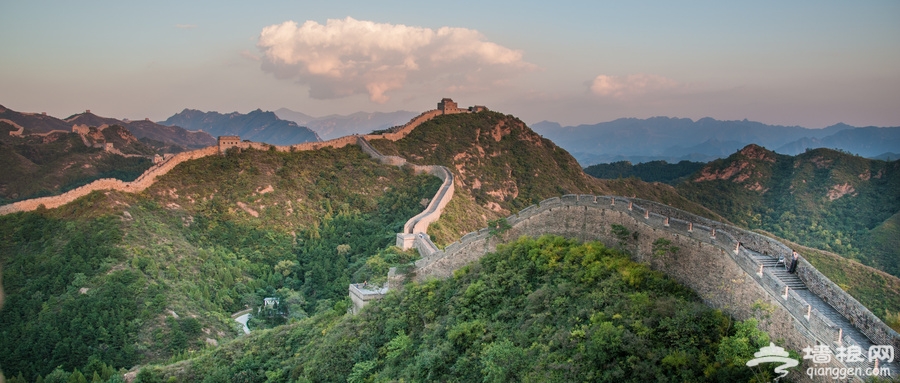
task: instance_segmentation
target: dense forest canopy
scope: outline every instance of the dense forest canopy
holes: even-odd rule
[[[755,319],[740,323],[706,306],[688,289],[669,278],[629,259],[628,255],[595,242],[581,244],[561,237],[547,236],[535,239],[524,237],[456,272],[451,279],[409,284],[354,316],[335,310],[325,311],[293,324],[253,334],[175,365],[144,368],[138,376],[142,382],[181,381],[339,381],[358,382],[407,381],[475,381],[498,382],[521,381],[711,381],[734,382],[772,378],[765,368],[748,368],[745,363],[770,338],[757,330]]]
[[[702,162],[692,162],[686,160],[673,164],[660,160],[643,163],[633,164],[627,161],[622,161],[604,164],[598,164],[589,166],[584,169],[585,173],[594,177],[602,179],[613,179],[635,177],[647,182],[660,182],[671,185],[675,185],[689,175],[701,169],[706,164]]]

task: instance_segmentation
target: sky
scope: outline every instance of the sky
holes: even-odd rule
[[[819,128],[841,122],[856,126],[900,126],[900,1],[775,1],[735,2],[709,1],[488,1],[421,2],[403,1],[165,1],[139,2],[115,0],[63,1],[0,0],[0,105],[21,112],[46,112],[61,119],[88,109],[99,116],[160,121],[186,108],[226,113],[285,108],[315,116],[358,112],[423,111],[435,108],[440,98],[451,97],[462,106],[479,105],[518,117],[529,124],[548,119],[566,125],[591,124],[627,117],[646,118],[656,116],[757,121],[770,124]]]

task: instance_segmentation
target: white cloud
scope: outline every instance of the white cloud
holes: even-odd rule
[[[388,93],[405,87],[411,83],[435,83],[444,88],[495,84],[520,72],[535,67],[522,59],[522,53],[485,40],[481,33],[472,29],[443,27],[436,29],[356,20],[349,17],[343,19],[330,19],[323,25],[313,21],[307,21],[301,25],[291,21],[264,27],[256,44],[262,53],[262,69],[279,78],[295,80],[299,83],[309,85],[311,97],[321,99],[344,97],[364,93],[374,102],[383,103],[389,99]]]
[[[197,28],[197,25],[191,24],[176,24],[175,27],[179,29],[192,29]]]
[[[625,76],[618,76],[598,75],[590,84],[590,90],[595,94],[600,96],[617,98],[621,99],[630,98],[647,94],[662,93],[680,89],[682,85],[675,81],[662,76],[650,74],[632,74]]]

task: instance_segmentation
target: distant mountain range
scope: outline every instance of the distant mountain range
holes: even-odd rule
[[[246,114],[235,112],[224,114],[216,112],[206,112],[190,109],[184,109],[183,111],[172,116],[159,124],[174,126],[180,126],[190,130],[201,130],[207,132],[213,136],[238,135],[241,139],[278,145],[291,145],[300,143],[321,141],[318,135],[313,131],[294,122],[280,119],[275,113],[258,109]]]
[[[327,140],[353,134],[365,134],[377,130],[383,130],[394,126],[403,125],[419,113],[408,111],[398,111],[386,113],[378,112],[359,112],[348,115],[330,115],[322,117],[315,117],[285,108],[281,108],[274,112],[280,119],[293,121],[302,126],[306,126],[316,132],[323,139]]]
[[[663,160],[673,163],[685,160],[706,162],[725,157],[749,144],[756,144],[782,154],[797,155],[809,149],[824,147],[872,158],[883,158],[897,152],[900,147],[900,127],[879,128],[875,127],[858,128],[844,124],[838,124],[822,129],[812,129],[796,126],[769,125],[751,121],[723,121],[707,118],[695,121],[684,118],[655,117],[646,119],[626,118],[592,125],[564,126],[554,122],[544,121],[532,125],[533,129],[572,153],[583,166],[599,163],[607,163],[626,160],[635,163]]]
[[[6,120],[24,128],[23,135],[47,133],[56,130],[71,132],[73,125],[86,125],[90,127],[99,127],[103,125],[118,125],[127,129],[137,138],[153,147],[160,152],[178,152],[190,149],[199,148],[216,144],[215,138],[204,132],[193,132],[177,126],[164,126],[147,120],[133,121],[98,116],[88,111],[70,116],[62,119],[41,113],[35,113],[19,112],[0,106],[0,120]]]
[[[160,152],[177,152],[214,145],[217,143],[216,139],[208,133],[201,131],[190,131],[178,126],[167,126],[147,120],[132,121],[101,117],[87,111],[84,113],[72,115],[64,120],[71,125],[75,124],[96,127],[104,125],[117,125],[122,126],[129,130],[134,136],[156,148]]]

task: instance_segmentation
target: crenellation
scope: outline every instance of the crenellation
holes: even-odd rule
[[[554,197],[547,199],[540,202],[540,206],[543,207],[547,207],[558,206],[561,204],[560,199],[559,197]]]
[[[610,224],[619,224],[640,234],[634,247],[636,260],[646,262],[692,288],[710,306],[723,309],[739,319],[760,314],[754,308],[761,301],[776,309],[767,313],[760,327],[796,350],[811,345],[835,341],[841,328],[775,275],[771,268],[763,268],[762,275],[756,274],[761,265],[750,253],[753,246],[775,249],[781,248],[775,240],[668,207],[653,206],[653,210],[666,214],[652,213],[624,197],[595,197],[596,204],[584,204],[589,198],[564,196],[542,201],[508,218],[512,227],[501,236],[508,239],[526,235],[554,234],[585,240],[599,240],[605,243],[617,243],[618,239],[611,233]],[[452,275],[452,271],[494,250],[503,239],[488,235],[488,228],[466,235],[461,240],[446,247],[442,258],[416,263],[415,280]],[[805,281],[811,292],[824,297],[838,311],[873,342],[897,346],[900,336],[825,277],[826,282],[814,287]],[[681,250],[670,259],[651,256],[653,240],[660,237],[668,239]],[[809,274],[803,278],[810,280],[822,275],[802,259],[801,273]],[[700,234],[719,229],[716,236],[693,234],[694,222]],[[844,336],[845,344],[857,344],[854,339]],[[663,220],[670,214],[669,227],[663,226]],[[652,218],[643,219],[645,212]],[[603,202],[614,200],[616,205]]]

